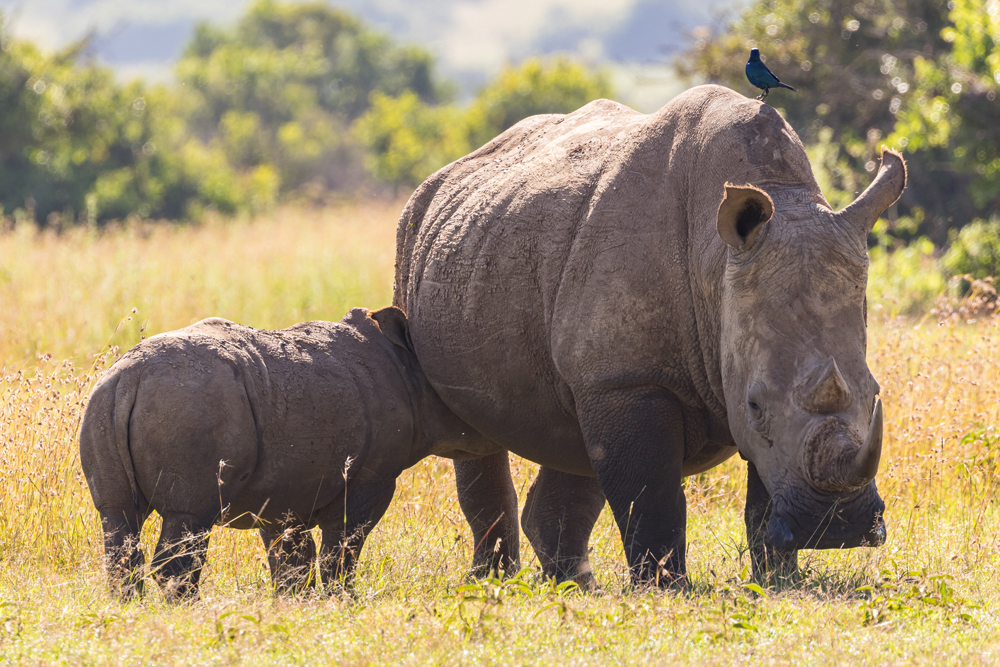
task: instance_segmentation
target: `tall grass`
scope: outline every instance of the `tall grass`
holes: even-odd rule
[[[881,549],[802,553],[803,582],[758,594],[749,583],[742,515],[745,470],[738,460],[687,480],[691,590],[681,593],[635,592],[628,588],[621,543],[609,512],[604,512],[592,537],[592,558],[604,595],[577,595],[526,574],[510,583],[468,581],[472,539],[458,508],[450,462],[430,458],[402,475],[394,502],[365,547],[353,597],[276,599],[271,594],[263,548],[255,533],[215,529],[200,603],[167,607],[153,585],[144,603],[121,606],[108,596],[99,568],[102,540],[77,455],[77,431],[89,388],[118,352],[148,335],[216,314],[259,327],[281,327],[306,318],[338,319],[351,305],[380,306],[390,302],[396,206],[365,205],[316,212],[284,211],[272,219],[175,227],[128,227],[95,236],[75,232],[57,237],[22,228],[0,238],[0,602],[0,662],[37,664],[234,663],[510,663],[566,661],[579,664],[696,662],[709,664],[819,662],[988,664],[1000,649],[1000,512],[996,503],[1000,455],[1000,324],[995,316],[972,322],[872,318],[868,359],[882,387],[887,423],[879,487],[887,503],[888,541]],[[522,501],[536,466],[511,458]],[[154,518],[142,533],[147,556],[158,527]],[[524,539],[521,558],[529,569],[538,566]]]

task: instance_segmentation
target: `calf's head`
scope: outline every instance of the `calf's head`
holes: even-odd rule
[[[754,464],[773,501],[766,540],[779,549],[833,548],[880,544],[885,540],[884,507],[874,482],[881,454],[883,418],[878,386],[866,363],[866,330],[867,238],[879,214],[898,199],[905,185],[905,167],[900,155],[883,149],[881,169],[870,187],[844,210],[834,213],[814,188],[776,188],[770,193],[756,187],[728,185],[718,212],[718,232],[729,248],[722,289],[721,350],[722,375],[730,428],[742,455]]]

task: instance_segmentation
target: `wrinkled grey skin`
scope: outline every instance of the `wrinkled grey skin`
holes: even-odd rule
[[[308,584],[316,549],[308,529],[318,525],[323,531],[320,575],[328,586],[348,579],[366,535],[388,508],[399,473],[429,454],[452,456],[455,449],[479,455],[495,450],[444,406],[421,372],[411,348],[404,313],[392,306],[375,312],[355,308],[340,322],[307,322],[279,331],[263,331],[214,318],[142,341],[115,363],[93,390],[82,422],[80,441],[81,463],[103,526],[111,585],[126,599],[141,594],[143,556],[136,547],[142,524],[153,509],[164,518],[152,565],[153,576],[172,600],[195,596],[212,525],[221,523],[240,529],[259,529],[277,590],[300,590]]]
[[[717,85],[691,89],[653,115],[642,115],[614,102],[596,101],[571,114],[532,117],[428,179],[412,196],[399,222],[394,303],[407,312],[414,349],[430,382],[453,411],[499,446],[544,466],[529,494],[521,522],[548,575],[592,585],[586,542],[606,497],[619,527],[636,583],[684,581],[686,508],[681,479],[717,465],[739,451],[749,462],[746,522],[756,576],[794,571],[797,549],[878,545],[884,540],[883,505],[873,482],[881,450],[882,415],[877,384],[866,365],[866,238],[878,215],[898,198],[905,184],[905,168],[898,154],[886,151],[876,181],[848,208],[835,214],[817,186],[800,140],[774,109]],[[510,482],[505,454],[456,463],[460,497],[468,517],[510,517],[518,508],[505,500]],[[486,539],[477,539],[476,566],[517,568],[517,555],[502,548],[515,542],[499,523]]]

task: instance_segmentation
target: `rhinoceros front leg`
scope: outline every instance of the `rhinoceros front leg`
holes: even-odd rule
[[[778,551],[766,542],[767,528],[772,506],[772,499],[752,462],[748,462],[747,491],[746,503],[744,516],[751,559],[753,577],[758,581],[766,583],[773,580],[791,577],[797,572],[797,551]]]
[[[528,493],[521,520],[523,529],[540,561],[544,575],[560,581],[574,581],[584,590],[595,590],[597,586],[588,557],[589,538],[605,503],[605,498],[597,479],[566,473],[542,466]]]
[[[487,576],[492,572],[514,574],[520,569],[517,495],[512,482],[507,451],[480,458],[481,459],[454,461],[458,496],[461,508],[472,530],[474,548],[472,568],[473,575],[479,577]]]
[[[620,389],[592,390],[573,392],[589,458],[620,530],[633,582],[637,585],[682,585],[686,583],[686,502],[682,485],[682,468],[684,448],[684,425],[680,403],[673,395],[658,387],[630,387]]]

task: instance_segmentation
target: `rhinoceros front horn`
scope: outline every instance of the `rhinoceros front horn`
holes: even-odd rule
[[[906,185],[906,168],[902,156],[896,151],[883,147],[881,155],[881,166],[875,178],[866,190],[853,202],[837,214],[852,227],[856,229],[867,237],[881,213],[899,199]]]
[[[833,492],[843,492],[858,489],[868,484],[876,475],[881,458],[883,427],[883,414],[881,400],[876,399],[867,434],[859,447],[850,445],[850,442],[842,437],[844,423],[832,416],[824,426],[829,426],[829,430],[821,428],[821,435],[808,446],[806,471],[812,486],[822,491]]]
[[[883,414],[881,400],[877,398],[871,419],[869,429],[862,446],[855,456],[853,462],[853,479],[848,479],[852,488],[859,488],[867,484],[876,476],[879,466],[882,448],[883,424]]]

